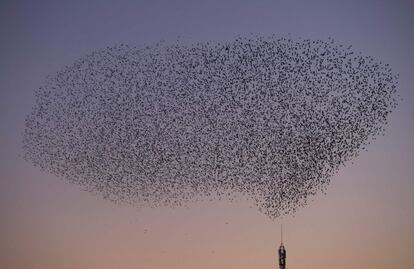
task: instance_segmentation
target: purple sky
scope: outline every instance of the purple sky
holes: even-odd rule
[[[279,224],[283,221],[286,227],[286,242],[289,268],[394,268],[411,269],[414,265],[414,209],[414,89],[414,1],[277,1],[196,0],[166,1],[153,0],[149,1],[1,1],[0,6],[0,210],[0,268],[272,268],[276,268],[276,252],[279,242]],[[133,45],[152,44],[160,40],[228,40],[251,33],[321,39],[333,38],[340,43],[353,45],[354,50],[389,63],[395,72],[400,74],[398,90],[402,100],[390,118],[385,136],[379,138],[357,159],[334,176],[326,195],[316,196],[314,202],[299,211],[295,216],[271,221],[244,202],[236,203],[220,202],[200,203],[173,210],[163,208],[151,210],[115,205],[82,191],[77,187],[43,172],[21,159],[21,138],[25,117],[34,103],[34,90],[42,85],[46,78],[78,58],[96,49],[121,43]]]

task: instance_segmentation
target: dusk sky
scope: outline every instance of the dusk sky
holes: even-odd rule
[[[280,244],[280,224],[285,228],[284,241],[287,251],[287,269],[346,269],[350,268],[379,269],[391,268],[406,269],[414,268],[414,65],[414,1],[372,1],[220,0],[94,1],[0,1],[0,265],[2,269],[108,268],[176,269],[195,268],[201,269],[216,268],[277,268],[277,250]],[[192,203],[180,208],[140,208],[112,203],[39,169],[23,159],[22,140],[25,119],[35,103],[35,92],[48,77],[94,50],[123,43],[133,46],[151,45],[161,40],[173,41],[178,38],[191,41],[226,41],[252,34],[327,40],[330,36],[339,43],[352,46],[354,50],[389,64],[398,76],[399,105],[390,116],[384,136],[378,136],[359,157],[343,166],[332,178],[325,194],[315,195],[309,203],[294,214],[271,220],[248,201],[231,202],[224,200]]]

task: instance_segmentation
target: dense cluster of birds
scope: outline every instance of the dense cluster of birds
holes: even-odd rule
[[[228,42],[203,42],[188,44],[179,41],[168,44],[164,42],[140,48],[120,45],[94,51],[50,78],[36,92],[36,102],[31,113],[26,119],[23,143],[26,159],[43,169],[113,201],[152,206],[168,205],[175,206],[206,197],[243,194],[252,199],[261,211],[272,218],[294,211],[307,203],[313,195],[324,192],[331,178],[340,167],[353,158],[384,130],[389,114],[397,104],[396,84],[398,79],[389,66],[359,53],[332,40],[310,40],[256,36],[238,38]]]

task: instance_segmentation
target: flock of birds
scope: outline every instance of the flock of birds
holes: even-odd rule
[[[338,44],[331,39],[326,41],[254,36],[221,43],[212,42],[185,44],[178,41],[172,44],[162,43],[141,48],[120,45],[95,51],[82,58],[47,80],[36,92],[36,102],[31,113],[26,119],[23,143],[26,159],[42,169],[80,185],[85,189],[112,201],[149,206],[178,206],[205,197],[216,197],[244,195],[253,200],[260,210],[271,218],[290,213],[305,205],[313,195],[324,192],[332,176],[340,167],[353,158],[376,136],[383,132],[389,114],[397,104],[396,78],[389,66],[364,55],[354,53],[351,48]]]

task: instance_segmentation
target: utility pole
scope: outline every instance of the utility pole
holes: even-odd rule
[[[283,225],[281,225],[281,244],[279,248],[278,255],[279,253],[279,269],[285,269],[286,267],[286,252],[285,248],[283,244]]]

